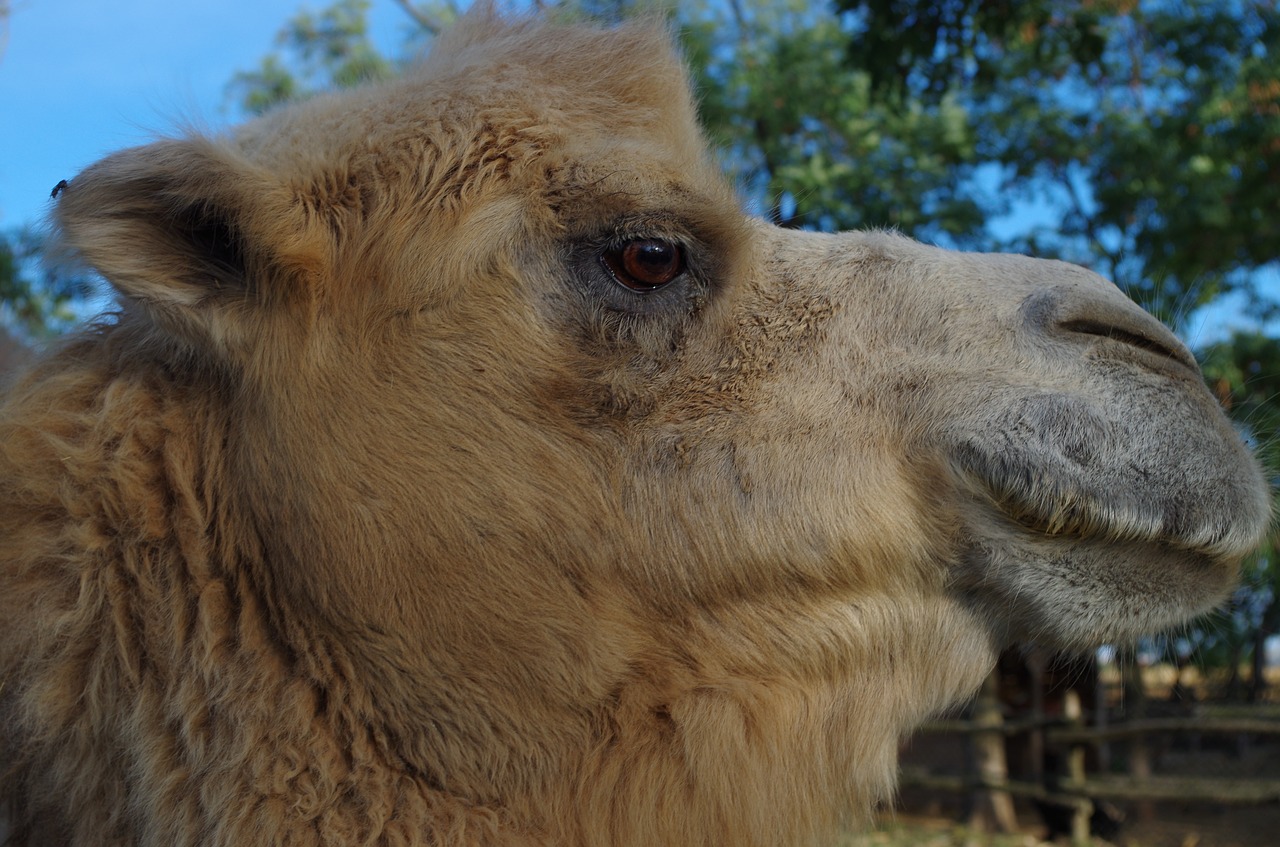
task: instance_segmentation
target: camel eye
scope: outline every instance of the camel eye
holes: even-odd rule
[[[680,245],[660,239],[637,239],[605,250],[601,258],[608,271],[619,284],[632,291],[640,293],[652,292],[672,282],[684,272],[685,266],[684,250]]]

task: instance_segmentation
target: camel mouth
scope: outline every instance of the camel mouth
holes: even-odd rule
[[[1172,391],[1167,383],[1138,383],[1130,389],[1148,408],[1148,416],[1135,421],[1113,410],[1122,395],[1117,388],[1100,400],[1063,392],[1016,393],[1001,402],[987,404],[982,413],[946,435],[946,453],[961,489],[1031,537],[1148,544],[1199,554],[1211,560],[1237,561],[1257,546],[1271,520],[1269,488],[1258,465],[1207,392]],[[1185,444],[1199,444],[1198,452],[1182,449]]]
[[[1031,534],[1054,538],[1064,538],[1114,540],[1160,541],[1155,537],[1133,536],[1132,521],[1119,520],[1102,505],[1081,496],[1076,492],[1053,491],[1032,500],[1011,487],[995,484],[985,479],[981,485],[984,495],[992,507],[1016,526]]]
[[[1185,519],[1178,518],[1177,503],[1171,503],[1162,511],[1157,504],[1137,504],[1127,499],[1116,502],[1100,502],[1090,495],[1071,488],[1052,486],[1038,496],[1030,497],[1016,488],[988,483],[983,485],[985,497],[993,508],[1014,525],[1031,535],[1047,538],[1107,542],[1135,542],[1174,548],[1213,557],[1227,531],[1220,526],[1207,535],[1194,531]]]
[[[950,440],[948,455],[960,499],[961,547],[951,574],[953,590],[974,602],[993,623],[993,631],[1010,642],[1029,641],[1060,649],[1077,650],[1163,631],[1215,607],[1237,583],[1239,562],[1257,545],[1270,522],[1270,497],[1259,468],[1227,427],[1211,428],[1191,415],[1163,414],[1139,428],[1127,426],[1104,407],[1071,396],[1038,394],[992,409],[985,426],[972,427]],[[1177,446],[1196,442],[1204,451],[1193,455]]]
[[[1260,528],[1249,517],[1250,508],[1224,512],[1216,499],[1193,487],[1172,488],[1153,482],[1140,466],[1132,466],[1133,485],[1101,487],[1083,479],[1077,468],[1047,463],[1042,458],[1005,454],[997,457],[970,444],[954,452],[954,465],[963,486],[985,511],[997,514],[1003,522],[1031,538],[1058,541],[1137,544],[1189,554],[1209,562],[1234,562],[1255,545]]]
[[[1002,644],[1035,643],[1055,650],[1086,651],[1102,644],[1122,642],[1165,631],[1218,606],[1238,581],[1236,563],[1212,554],[1150,540],[1118,541],[1093,538],[1039,536],[995,514],[987,514],[970,527],[971,537],[952,574],[951,591],[979,609]]]
[[[993,624],[993,632],[1007,643],[1034,642],[1054,649],[1081,650],[1164,631],[1217,606],[1237,582],[1239,560],[1256,538],[1252,522],[1236,523],[1219,515],[1193,491],[1148,485],[1105,491],[1087,488],[1063,469],[1025,461],[1016,464],[1005,454],[1000,462],[972,451],[957,466],[960,484],[969,494],[961,511],[965,537],[951,577],[951,589],[976,604]]]

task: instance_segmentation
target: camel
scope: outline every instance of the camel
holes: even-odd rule
[[[640,23],[609,30],[479,13],[466,17],[405,77],[290,105],[225,133],[170,138],[110,155],[67,182],[52,212],[64,247],[118,291],[118,311],[41,355],[6,392],[0,420],[0,780],[16,844],[243,845],[796,845],[822,843],[893,791],[897,742],[926,717],[971,695],[1006,644],[1020,640],[1077,650],[1174,625],[1220,601],[1270,518],[1263,477],[1176,337],[1094,273],[1056,261],[948,252],[887,232],[825,234],[780,230],[743,212],[697,129],[686,73],[663,27]]]

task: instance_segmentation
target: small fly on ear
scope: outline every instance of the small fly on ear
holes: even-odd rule
[[[64,179],[58,182],[51,191],[50,198],[52,199],[56,199],[62,191],[66,189],[69,185],[68,180]]]

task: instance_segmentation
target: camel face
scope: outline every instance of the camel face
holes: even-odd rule
[[[3,492],[0,573],[0,709],[24,831],[162,843],[282,841],[320,826],[360,841],[490,844],[800,844],[890,790],[896,740],[922,717],[972,691],[1011,638],[1079,648],[1168,626],[1216,603],[1268,519],[1265,484],[1180,342],[1100,278],[1061,262],[950,253],[881,232],[832,236],[779,230],[744,215],[706,154],[681,69],[662,33],[505,25],[476,15],[440,43],[424,67],[400,81],[298,104],[219,139],[176,139],[112,155],[69,182],[57,204],[64,241],[121,291],[122,315],[38,365],[9,395],[3,417]]]
[[[854,235],[834,238],[824,252],[809,236],[784,236],[825,257],[810,278],[864,280],[866,255],[892,268],[873,286],[854,284],[833,297],[851,317],[835,344],[836,356],[870,347],[880,355],[856,358],[857,397],[891,393],[889,414],[916,472],[934,460],[947,470],[922,482],[950,500],[958,526],[947,561],[951,589],[966,594],[1012,637],[1074,649],[1162,630],[1191,613],[1210,609],[1235,582],[1234,562],[1253,545],[1269,514],[1264,487],[1240,441],[1208,393],[1192,356],[1171,333],[1104,280],[1075,266],[1014,256],[962,255],[931,250],[887,236]]]

